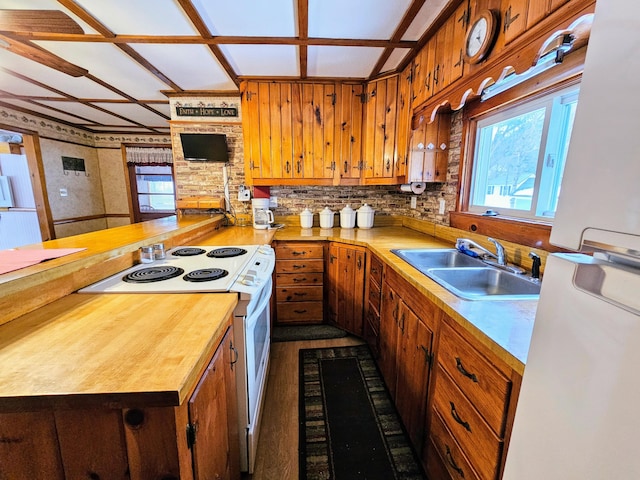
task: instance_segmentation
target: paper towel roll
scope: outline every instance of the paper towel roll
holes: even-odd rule
[[[400,191],[409,193],[418,194],[422,194],[426,189],[426,183],[422,182],[413,182],[409,184],[404,184],[400,186]]]

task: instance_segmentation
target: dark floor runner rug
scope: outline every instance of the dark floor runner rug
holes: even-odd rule
[[[338,328],[328,325],[307,325],[305,326],[277,326],[273,328],[271,338],[273,342],[281,342],[305,340],[314,340],[340,338],[347,336],[347,332]]]
[[[300,350],[300,384],[299,427],[300,431],[299,450],[300,479],[313,480],[412,480],[425,479],[396,411],[369,350],[367,345]]]

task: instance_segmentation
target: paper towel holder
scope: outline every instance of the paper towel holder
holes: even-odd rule
[[[412,183],[400,185],[400,191],[404,193],[418,194],[422,194],[426,189],[426,182],[410,182]]]

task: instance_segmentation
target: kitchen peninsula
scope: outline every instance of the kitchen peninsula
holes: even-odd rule
[[[57,464],[58,472],[46,478],[63,478],[60,469],[86,468],[74,453],[67,462],[70,439],[82,438],[81,429],[95,430],[94,420],[120,441],[110,454],[115,458],[128,458],[132,478],[147,478],[155,458],[122,453],[146,445],[142,428],[134,428],[141,415],[152,425],[157,413],[170,428],[163,433],[162,449],[169,449],[175,462],[165,469],[169,478],[191,478],[189,451],[182,425],[189,424],[189,400],[199,389],[195,384],[205,376],[207,363],[228,352],[225,346],[232,337],[228,315],[235,303],[236,295],[216,294],[215,314],[211,315],[211,295],[79,295],[70,292],[133,265],[139,246],[160,240],[173,247],[179,244],[206,245],[253,244],[289,242],[337,243],[361,248],[384,263],[386,281],[412,289],[423,306],[434,305],[446,317],[447,332],[452,326],[502,366],[502,371],[512,371],[516,384],[522,372],[537,302],[472,302],[459,299],[392,254],[391,248],[449,248],[462,231],[402,217],[379,218],[374,229],[302,229],[293,221],[281,230],[257,231],[250,227],[221,227],[222,218],[203,217],[195,218],[174,218],[118,228],[109,240],[109,231],[101,232],[104,244],[96,242],[75,260],[67,257],[0,278],[14,298],[25,298],[25,293],[44,286],[49,278],[71,283],[55,290],[59,298],[0,327],[0,357],[4,365],[16,365],[0,383],[0,409],[7,420],[2,422],[2,438],[26,440],[23,430],[48,445]],[[16,459],[15,466],[26,466],[18,460],[24,443],[6,442],[1,445],[3,457]],[[76,425],[67,438],[54,439],[52,432],[65,426]],[[80,236],[56,241],[55,247],[79,246]],[[508,245],[511,258],[523,257],[517,246]],[[30,443],[31,448],[43,451],[44,444]],[[30,430],[24,426],[35,421],[38,428]],[[232,412],[223,409],[226,421]],[[411,308],[412,298],[404,299]],[[112,468],[123,467],[123,461]]]

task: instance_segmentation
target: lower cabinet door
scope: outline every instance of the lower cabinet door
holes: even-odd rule
[[[450,478],[454,480],[481,480],[471,466],[468,460],[456,442],[447,429],[441,417],[437,412],[433,412],[433,417],[431,423],[430,440],[427,453],[427,463],[426,467],[428,478],[445,480]]]
[[[323,303],[321,302],[293,302],[277,303],[277,315],[278,323],[322,323],[323,319]]]

